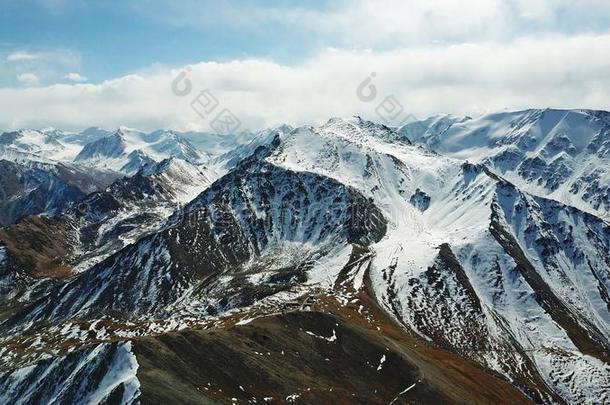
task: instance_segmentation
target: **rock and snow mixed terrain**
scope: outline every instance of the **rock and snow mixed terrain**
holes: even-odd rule
[[[424,144],[441,154],[484,164],[492,170],[530,193],[550,198],[595,214],[607,219],[610,208],[610,113],[603,111],[579,110],[559,110],[546,109],[491,114],[474,119],[467,117],[439,116],[406,125],[398,131],[415,143]]]
[[[144,132],[123,128],[113,133],[93,128],[76,135],[56,131],[21,131],[2,135],[2,205],[16,207],[41,194],[35,209],[20,209],[5,219],[0,234],[0,399],[7,402],[136,403],[140,402],[223,403],[343,401],[357,403],[419,402],[603,403],[610,400],[610,173],[610,113],[589,111],[530,110],[479,117],[435,117],[395,129],[357,118],[334,118],[319,127],[279,127],[253,134],[228,137],[218,146],[171,131]],[[45,181],[57,188],[74,187],[74,195],[40,187]],[[72,176],[60,173],[70,167]]]

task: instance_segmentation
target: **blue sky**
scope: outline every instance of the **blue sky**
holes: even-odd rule
[[[187,0],[0,0],[0,121],[0,129],[53,126],[72,130],[94,125],[111,128],[120,125],[148,128],[164,127],[205,130],[209,125],[189,109],[189,100],[171,94],[171,81],[187,68],[195,90],[208,89],[251,130],[284,122],[295,124],[320,122],[332,116],[358,114],[374,119],[379,100],[392,95],[411,113],[420,116],[445,113],[474,115],[497,110],[539,107],[610,109],[608,93],[610,86],[610,2],[604,0],[318,0],[306,1],[272,0],[229,1]],[[357,88],[373,72],[380,99],[367,104],[354,95]]]
[[[231,13],[251,8],[293,9],[303,2],[274,0],[246,2],[247,8],[221,1],[182,2],[113,0],[105,1],[30,0],[14,1],[6,0],[2,2],[0,27],[1,49],[5,57],[15,52],[49,56],[20,66],[6,66],[7,70],[14,69],[15,73],[28,68],[39,70],[40,80],[45,82],[60,81],[69,70],[73,70],[95,82],[158,66],[175,66],[207,60],[224,61],[237,58],[264,57],[292,64],[305,58],[317,48],[316,39],[302,30],[280,24],[245,26],[237,21],[232,21]],[[307,5],[308,9],[322,11],[331,5],[324,1],[309,1]],[[1,85],[18,85],[16,74],[12,75],[3,75]]]

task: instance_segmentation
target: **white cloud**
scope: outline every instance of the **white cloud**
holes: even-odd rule
[[[143,2],[131,0],[133,8],[142,15],[178,26],[188,25],[205,29],[214,26],[224,29],[230,28],[258,33],[262,30],[315,35],[320,43],[351,48],[375,47],[384,49],[441,42],[448,43],[475,42],[482,43],[511,41],[523,36],[557,33],[569,34],[604,33],[610,28],[610,3],[606,0],[364,0],[337,0],[322,6],[304,2],[300,5],[254,2],[245,3],[192,0],[177,2],[170,0],[150,0]]]
[[[39,84],[39,79],[35,74],[31,73],[22,73],[18,75],[17,76],[17,80],[22,84],[26,86],[34,86],[38,84]]]
[[[67,78],[70,80],[79,78],[77,76],[65,77],[65,71],[76,71],[80,65],[80,55],[76,52],[64,49],[47,49],[34,52],[26,50],[17,50],[1,55],[5,62],[0,64],[0,86],[21,83],[29,86],[38,84],[53,83]],[[10,79],[17,77],[17,82]]]
[[[538,107],[610,109],[607,90],[610,86],[610,34],[522,39],[505,44],[480,44],[440,45],[383,52],[327,50],[297,66],[289,66],[266,60],[247,59],[223,63],[210,62],[193,65],[188,76],[193,88],[189,96],[179,97],[171,92],[171,82],[182,69],[125,76],[98,84],[66,84],[24,89],[0,89],[0,127],[7,128],[52,126],[60,128],[76,129],[94,125],[111,128],[123,125],[148,129],[167,127],[178,129],[208,129],[211,117],[201,118],[190,108],[190,101],[203,89],[210,89],[220,102],[219,108],[229,108],[249,128],[260,128],[284,122],[299,124],[322,122],[332,116],[361,115],[375,119],[375,107],[386,95],[394,95],[404,105],[406,110],[420,117],[438,113],[473,114],[489,111]],[[377,73],[373,82],[379,92],[374,102],[366,103],[356,98],[356,88],[372,71]]]
[[[54,64],[68,66],[74,66],[80,64],[80,56],[72,51],[64,50],[51,50],[39,52],[32,52],[20,50],[9,53],[6,57],[6,62],[17,63]]]
[[[30,53],[26,52],[21,52],[17,51],[19,52],[14,52],[7,55],[6,60],[9,62],[14,62],[27,61],[39,59],[41,55],[39,54]]]
[[[70,72],[72,73],[68,73],[65,77],[67,79],[74,82],[84,82],[88,81],[87,77],[81,75],[81,74],[74,72]]]
[[[469,42],[481,43],[510,41],[523,36],[553,33],[589,33],[600,28],[604,32],[608,30],[610,18],[610,4],[604,0],[436,0],[356,0],[329,14],[317,13],[311,17],[321,20],[322,24],[314,24],[314,19],[307,24],[327,36],[335,33],[347,44],[367,44],[372,46],[379,44],[413,44],[437,41],[450,43]],[[601,21],[601,26],[595,26]]]

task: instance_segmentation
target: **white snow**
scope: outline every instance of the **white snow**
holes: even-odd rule
[[[16,399],[18,404],[28,403],[36,397],[36,402],[52,403],[61,402],[96,404],[102,402],[118,385],[123,385],[124,392],[120,402],[124,404],[137,403],[140,393],[140,384],[136,376],[138,365],[130,342],[117,343],[116,351],[113,352],[108,344],[101,344],[91,349],[84,349],[80,352],[71,353],[70,358],[64,357],[57,357],[52,360],[44,367],[33,365],[15,370],[6,375],[0,375],[3,379],[0,394],[0,403],[12,403]],[[73,395],[65,389],[66,385],[88,383],[89,389],[77,391]],[[99,375],[99,369],[103,370],[103,374]],[[24,385],[28,388],[21,392]]]
[[[246,325],[250,323],[251,322],[257,318],[246,318],[237,322],[236,325]]]
[[[132,342],[126,342],[120,346],[119,353],[114,357],[114,361],[109,367],[101,382],[98,385],[96,390],[89,395],[88,402],[94,404],[99,403],[111,393],[118,385],[123,384],[125,390],[122,399],[122,403],[130,403],[135,401],[140,395],[140,384],[136,375],[138,368],[138,364],[135,356],[132,351]]]
[[[417,383],[413,383],[413,384],[409,386],[404,390],[399,393],[389,404],[391,405],[392,404],[398,400],[400,396],[408,392],[415,387]]]
[[[318,335],[310,331],[305,331],[307,334],[316,338],[330,342],[335,342],[337,339],[336,331],[333,328],[333,331],[332,336],[328,337]]]
[[[384,362],[385,364],[386,359],[386,355],[384,353],[381,358],[378,366],[376,370],[379,371],[382,369]]]

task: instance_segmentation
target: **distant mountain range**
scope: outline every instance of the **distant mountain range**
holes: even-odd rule
[[[25,130],[0,134],[0,403],[353,403],[605,403],[610,397],[610,112],[584,110],[531,110],[470,117],[439,116],[393,128],[358,118],[332,118],[323,125],[294,128],[286,125],[257,132],[223,136],[162,130],[147,133],[124,127],[112,132],[93,127],[80,133]]]

